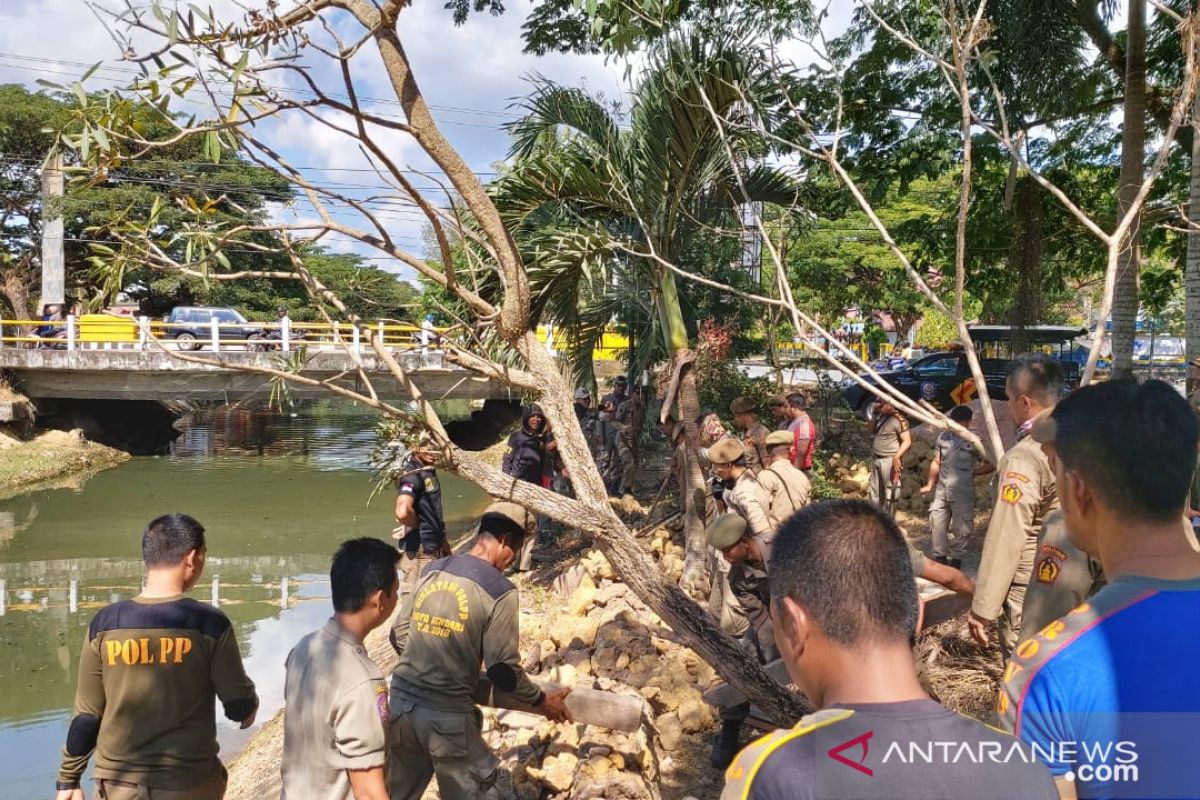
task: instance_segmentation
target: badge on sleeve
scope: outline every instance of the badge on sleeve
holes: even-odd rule
[[[377,708],[381,721],[386,728],[389,722],[388,688],[385,684],[379,683],[374,689],[376,696]]]
[[[1002,489],[1000,495],[1000,499],[1004,502],[1010,505],[1016,505],[1021,499],[1023,495],[1021,488],[1015,484],[1007,484]]]

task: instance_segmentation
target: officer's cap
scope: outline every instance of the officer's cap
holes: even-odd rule
[[[746,535],[748,529],[746,521],[736,513],[727,513],[719,516],[709,525],[706,531],[708,544],[718,550],[722,550],[735,544]]]
[[[515,503],[503,501],[497,501],[489,505],[482,516],[481,522],[489,517],[498,517],[508,521],[527,531],[531,529],[532,517],[525,508]]]
[[[768,402],[768,406],[774,408],[788,405],[788,400],[785,395],[779,394],[771,397]]]
[[[741,440],[734,438],[725,438],[715,443],[709,450],[709,458],[714,463],[723,464],[732,463],[745,456],[745,446]]]
[[[731,413],[735,415],[745,413],[752,413],[756,411],[757,406],[754,400],[749,397],[743,396],[735,399],[731,402],[730,409]]]
[[[1052,410],[1048,409],[1039,414],[1034,420],[1033,424],[1030,429],[1030,436],[1037,442],[1041,443],[1054,444],[1056,437],[1056,422],[1052,416]]]
[[[574,397],[578,400],[590,399],[590,392],[585,388],[581,387],[576,389]]]
[[[765,440],[766,447],[773,447],[783,445],[790,445],[794,442],[794,437],[792,432],[785,430],[780,430],[769,433]]]

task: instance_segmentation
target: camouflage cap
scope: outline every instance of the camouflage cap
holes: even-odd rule
[[[581,387],[576,389],[574,396],[576,400],[590,399],[590,392],[585,388]]]
[[[734,513],[726,513],[717,517],[706,529],[706,535],[709,545],[718,550],[722,550],[735,544],[747,534],[748,527],[745,519]]]
[[[790,446],[794,441],[794,434],[786,430],[778,430],[768,434],[765,439],[765,443],[767,447],[772,447],[784,445]]]
[[[780,395],[775,395],[770,398],[767,403],[768,407],[780,407],[788,405],[788,400],[786,395],[778,394]]]
[[[742,396],[733,400],[730,405],[730,412],[735,415],[745,413],[754,413],[757,409],[757,405],[752,398],[746,396]]]
[[[725,438],[715,443],[709,450],[709,460],[715,464],[723,464],[732,463],[745,456],[745,446],[741,440],[734,438]]]

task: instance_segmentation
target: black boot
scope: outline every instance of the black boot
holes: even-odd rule
[[[741,727],[741,721],[723,721],[721,728],[715,739],[710,761],[712,768],[722,770],[727,768],[738,752]]]

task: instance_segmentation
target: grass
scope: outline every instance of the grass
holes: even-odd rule
[[[18,443],[0,451],[0,491],[10,492],[66,475],[99,470],[125,461],[130,457],[127,453],[84,440],[74,435],[57,431],[49,431],[31,441]]]

